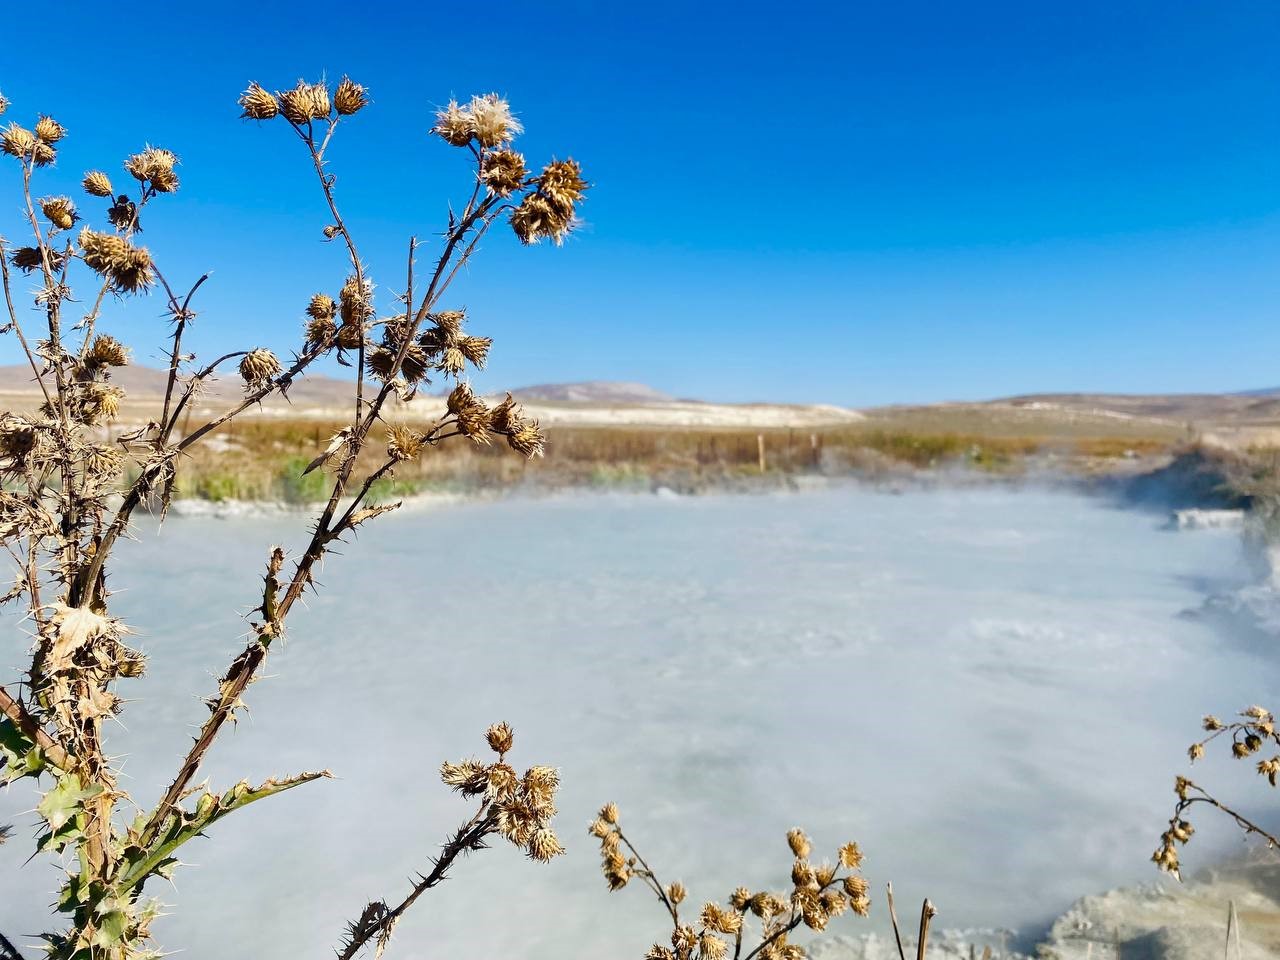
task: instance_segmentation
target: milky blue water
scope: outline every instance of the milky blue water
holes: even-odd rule
[[[678,499],[581,496],[439,506],[379,519],[323,568],[320,591],[291,620],[289,638],[247,697],[252,711],[214,751],[205,771],[213,785],[329,767],[337,776],[246,809],[187,847],[174,885],[155,888],[172,909],[157,927],[161,944],[190,956],[323,957],[368,898],[397,895],[471,809],[436,781],[439,761],[482,753],[484,727],[503,718],[516,727],[515,762],[559,765],[564,781],[558,825],[570,854],[542,867],[502,843],[464,862],[400,924],[391,958],[638,956],[664,930],[657,904],[639,889],[607,893],[585,825],[603,800],[620,804],[627,830],[664,879],[683,879],[695,900],[724,899],[735,885],[784,887],[790,866],[783,833],[802,824],[824,852],[851,838],[862,843],[876,903],[873,921],[840,918],[832,928],[846,935],[880,928],[886,879],[909,901],[930,895],[944,925],[1036,926],[1085,893],[1155,876],[1146,860],[1171,809],[1171,783],[1202,713],[1275,700],[1280,674],[1266,635],[1225,628],[1198,615],[1208,595],[1228,594],[1251,580],[1237,532],[1164,530],[1163,517],[1062,493],[992,490],[890,494],[845,490],[809,494]],[[124,785],[148,801],[160,794],[205,709],[199,702],[242,642],[270,543],[303,544],[301,518],[175,519],[119,549],[114,604],[151,658],[151,673],[122,691],[134,698],[109,743],[126,760]],[[25,866],[35,794],[22,783],[0,798],[0,821],[18,824],[18,836],[0,850],[0,929],[12,938],[44,929],[57,876],[39,859]],[[1230,837],[1207,822],[1196,845],[1206,858]],[[2,662],[18,668],[24,643],[12,634]]]

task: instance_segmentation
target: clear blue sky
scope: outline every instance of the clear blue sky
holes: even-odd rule
[[[144,240],[176,283],[212,268],[193,345],[203,353],[259,344],[285,351],[295,345],[307,296],[341,284],[343,252],[318,240],[325,212],[298,145],[279,127],[239,121],[235,99],[249,79],[279,89],[302,77],[350,75],[370,88],[375,103],[343,131],[332,153],[340,200],[383,292],[402,288],[405,238],[438,233],[448,198],[465,196],[468,174],[460,154],[426,135],[436,105],[490,89],[507,94],[529,131],[518,143],[532,161],[567,154],[581,160],[594,187],[582,211],[587,226],[563,248],[521,249],[506,230],[491,236],[456,293],[477,331],[497,338],[483,388],[580,379],[636,379],[685,397],[865,404],[988,397],[1032,390],[1213,391],[1280,385],[1280,3],[1270,1],[937,3],[533,4],[172,4],[153,17],[64,2],[53,34],[45,16],[6,13],[0,50],[0,88],[14,103],[6,120],[50,111],[72,131],[41,192],[73,192],[84,169],[99,166],[119,175],[119,160],[149,141],[182,156],[183,189],[146,216]],[[165,334],[158,296],[113,311],[106,325],[135,341]],[[0,233],[18,238],[16,162],[0,167]],[[0,362],[17,359],[7,341]]]

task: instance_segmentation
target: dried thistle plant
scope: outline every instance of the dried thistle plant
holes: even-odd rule
[[[1265,778],[1270,787],[1275,788],[1280,780],[1280,753],[1254,760],[1268,743],[1280,749],[1280,736],[1274,715],[1264,707],[1253,705],[1240,712],[1237,720],[1226,722],[1213,715],[1203,717],[1202,728],[1208,735],[1191,744],[1187,752],[1192,763],[1204,758],[1208,743],[1229,736],[1231,756],[1235,759],[1251,761],[1258,776]],[[1152,857],[1153,862],[1162,870],[1181,880],[1179,849],[1190,841],[1195,828],[1186,815],[1191,808],[1202,804],[1216,809],[1231,819],[1247,835],[1255,835],[1266,841],[1269,848],[1280,847],[1280,839],[1237,811],[1221,802],[1202,787],[1186,777],[1177,776],[1174,789],[1177,800],[1173,814]]]
[[[320,771],[213,791],[195,784],[203,759],[241,707],[296,603],[314,584],[315,569],[333,545],[398,504],[369,505],[376,482],[455,436],[486,444],[499,437],[526,458],[542,453],[544,435],[509,398],[492,408],[466,386],[465,371],[484,366],[493,341],[465,329],[465,316],[442,303],[453,281],[495,221],[506,216],[520,242],[563,241],[586,189],[576,162],[555,161],[533,176],[510,145],[522,129],[503,98],[488,94],[440,112],[432,132],[459,149],[472,169],[469,199],[449,220],[426,279],[414,273],[420,242],[410,239],[402,289],[381,317],[372,276],[341,213],[325,154],[339,128],[370,103],[365,87],[345,77],[336,87],[303,81],[277,94],[252,83],[238,99],[245,118],[275,124],[302,146],[324,201],[324,236],[340,242],[345,255],[329,289],[304,299],[307,320],[297,350],[286,360],[263,348],[240,350],[197,364],[186,341],[198,316],[191,305],[207,277],[177,288],[138,237],[145,207],[180,190],[177,154],[149,145],[123,161],[123,190],[101,169],[86,172],[79,184],[91,202],[78,206],[69,196],[36,190],[36,180],[55,160],[68,131],[49,115],[0,130],[0,151],[14,162],[31,240],[18,246],[0,238],[0,276],[8,318],[0,331],[16,337],[43,397],[38,411],[0,414],[0,542],[16,565],[17,577],[3,601],[22,605],[35,632],[27,676],[0,689],[0,783],[31,776],[41,784],[39,854],[61,859],[66,875],[55,908],[65,926],[44,936],[47,954],[57,960],[157,958],[149,929],[161,906],[144,892],[149,881],[172,874],[181,846],[245,805],[326,776]],[[140,507],[167,510],[184,456],[211,434],[271,395],[281,395],[325,355],[354,368],[350,417],[307,468],[328,470],[331,488],[300,556],[271,548],[250,639],[222,676],[197,736],[161,798],[136,800],[120,786],[116,761],[103,750],[103,723],[123,711],[122,682],[142,675],[146,658],[129,644],[130,628],[112,614],[107,575],[112,554]],[[381,954],[398,918],[459,854],[498,834],[541,863],[563,852],[551,825],[558,774],[540,765],[518,775],[506,760],[514,735],[499,724],[487,733],[497,761],[445,764],[441,777],[479,807],[400,906],[372,903],[351,926],[341,957],[370,944]],[[124,393],[112,377],[129,359],[129,348],[101,327],[110,296],[121,297],[160,295],[169,319],[167,388],[146,426],[105,445],[98,427],[116,417]],[[361,468],[361,452],[381,450],[385,408],[391,397],[410,395],[435,379],[454,383],[446,413],[424,430],[391,425],[380,465]],[[245,396],[206,422],[187,427],[193,400],[207,381],[236,362]],[[40,332],[26,330],[27,313],[18,309],[20,276],[32,278]],[[87,313],[73,317],[73,273],[92,283]],[[18,951],[0,936],[0,950]]]
[[[835,862],[811,863],[812,845],[805,833],[796,827],[785,836],[793,859],[788,887],[777,892],[754,891],[740,885],[727,897],[727,907],[713,901],[704,903],[694,920],[680,911],[689,893],[681,881],[664,884],[622,831],[618,806],[609,802],[588,826],[588,833],[599,841],[604,879],[611,891],[621,890],[637,879],[649,889],[664,907],[671,925],[669,944],[656,943],[645,953],[645,960],[723,960],[731,955],[734,960],[800,960],[807,955],[803,947],[787,938],[802,925],[815,933],[825,931],[830,921],[848,910],[867,917],[871,904],[867,882],[859,871],[863,856],[857,843],[847,842],[836,851]]]

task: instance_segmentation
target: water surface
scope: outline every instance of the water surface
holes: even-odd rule
[[[368,898],[396,897],[470,808],[436,781],[438,762],[482,753],[485,725],[506,718],[517,730],[514,762],[559,765],[564,780],[559,827],[570,854],[543,867],[503,844],[465,861],[400,924],[392,957],[637,957],[664,930],[658,907],[641,889],[607,893],[584,825],[603,800],[619,802],[627,829],[663,877],[684,879],[697,899],[724,899],[735,885],[784,887],[789,867],[784,831],[803,824],[824,851],[858,839],[876,892],[873,921],[837,920],[838,933],[880,929],[885,879],[910,900],[931,896],[945,925],[1036,926],[1083,893],[1154,876],[1146,860],[1170,808],[1172,779],[1201,712],[1275,700],[1279,672],[1264,643],[1236,639],[1190,612],[1249,580],[1237,533],[1166,531],[1159,516],[1060,493],[984,490],[888,495],[848,490],[798,496],[584,497],[455,505],[381,518],[322,570],[320,590],[291,621],[289,640],[248,695],[251,711],[213,752],[205,771],[214,786],[328,766],[337,776],[239,812],[187,847],[174,887],[155,887],[173,909],[157,928],[162,945],[195,956],[323,956]],[[200,702],[243,639],[270,543],[301,547],[302,520],[179,519],[120,548],[115,604],[152,658],[150,675],[125,689],[135,700],[110,740],[138,797],[155,799],[205,711]],[[0,816],[21,828],[0,853],[0,929],[11,936],[43,930],[56,875],[29,855],[20,812],[35,803],[24,783],[0,798]],[[1205,853],[1228,834],[1206,828]]]

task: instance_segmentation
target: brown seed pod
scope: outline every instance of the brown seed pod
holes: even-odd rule
[[[106,198],[112,196],[114,192],[112,184],[108,176],[103,172],[95,170],[86,172],[81,185],[85,191],[93,196]]]

